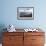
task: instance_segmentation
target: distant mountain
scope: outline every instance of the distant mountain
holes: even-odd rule
[[[32,17],[32,13],[30,12],[20,12],[20,17]]]

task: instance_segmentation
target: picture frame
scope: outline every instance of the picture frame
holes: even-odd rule
[[[17,19],[20,20],[33,20],[34,18],[34,7],[17,7]]]

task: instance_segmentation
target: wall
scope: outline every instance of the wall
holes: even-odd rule
[[[5,25],[6,27],[7,25],[12,24],[15,25],[15,27],[17,27],[17,28],[29,28],[29,27],[39,27],[40,26],[40,27],[43,27],[44,30],[46,28],[46,21],[45,21],[46,20],[46,6],[45,5],[46,4],[46,1],[45,0],[40,0],[40,1],[39,0],[1,0],[1,15],[0,15],[0,24],[2,24]],[[32,7],[33,6],[34,7],[34,20],[17,20],[17,7]],[[41,2],[41,1],[43,1]]]

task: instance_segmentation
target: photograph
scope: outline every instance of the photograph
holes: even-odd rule
[[[23,19],[27,20],[25,19],[30,20],[28,19],[33,20],[34,18],[34,8],[32,7],[18,7],[17,10],[17,19],[21,19],[20,20],[22,19],[25,20]]]

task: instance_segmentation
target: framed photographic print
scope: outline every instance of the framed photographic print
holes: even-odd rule
[[[17,19],[20,20],[33,20],[34,18],[34,7],[18,7],[17,10]]]

